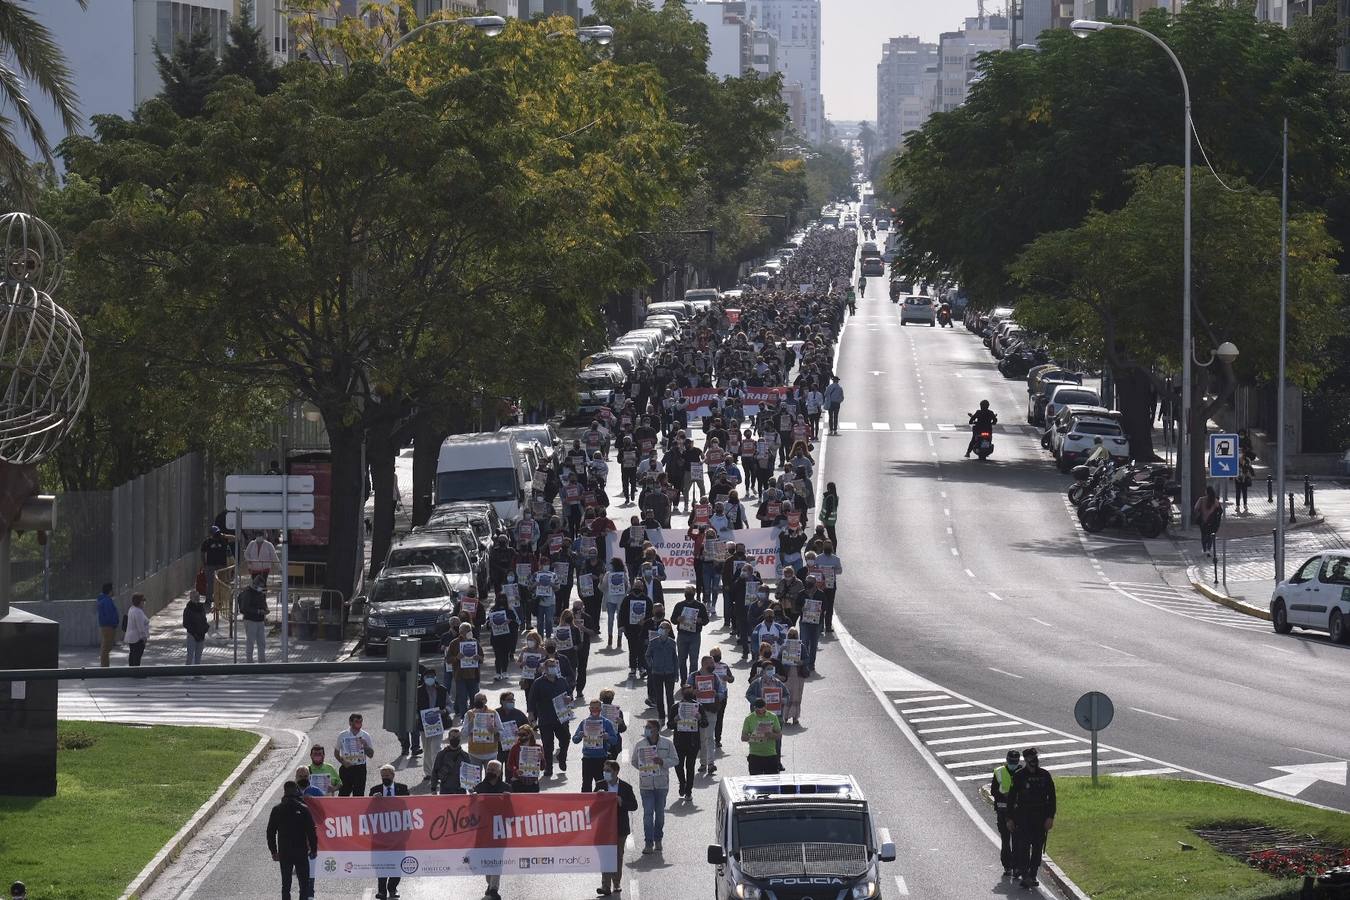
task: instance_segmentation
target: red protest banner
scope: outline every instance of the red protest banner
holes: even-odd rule
[[[413,876],[424,877],[502,874],[520,875],[611,871],[617,862],[618,808],[616,794],[604,792],[592,794],[468,795],[338,798],[305,798],[317,825],[319,848],[314,866],[315,878],[348,879]]]

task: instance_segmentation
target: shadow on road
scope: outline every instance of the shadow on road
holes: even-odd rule
[[[958,455],[954,458],[941,460],[943,481],[958,483],[983,484],[1046,493],[1061,493],[1067,489],[1067,479],[1063,480],[1048,473],[1043,460],[1000,460],[995,450],[995,456],[983,461]],[[901,460],[891,462],[889,471],[894,476],[933,479],[933,461],[915,461]]]

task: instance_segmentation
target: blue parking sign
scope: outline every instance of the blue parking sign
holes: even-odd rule
[[[1237,434],[1210,434],[1209,439],[1209,478],[1234,478],[1238,476],[1239,438]]]

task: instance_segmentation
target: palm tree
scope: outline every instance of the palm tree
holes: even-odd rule
[[[30,82],[51,100],[59,114],[66,132],[78,130],[81,122],[69,67],[51,33],[20,0],[0,0],[0,99],[0,157],[0,175],[18,190],[30,180],[29,161],[15,139],[16,126],[26,132],[44,162],[53,162],[51,143],[25,92]],[[89,0],[75,0],[83,11]]]

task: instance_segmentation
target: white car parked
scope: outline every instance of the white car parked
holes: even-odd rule
[[[1335,643],[1350,643],[1350,560],[1350,551],[1328,551],[1304,561],[1287,580],[1276,585],[1270,603],[1271,622],[1275,633],[1288,634],[1294,627],[1326,632]]]
[[[1099,438],[1108,453],[1117,460],[1129,457],[1129,443],[1118,420],[1119,414],[1101,407],[1070,405],[1060,410],[1049,433],[1049,446],[1060,471],[1067,472],[1074,466],[1082,462],[1094,449]]]

